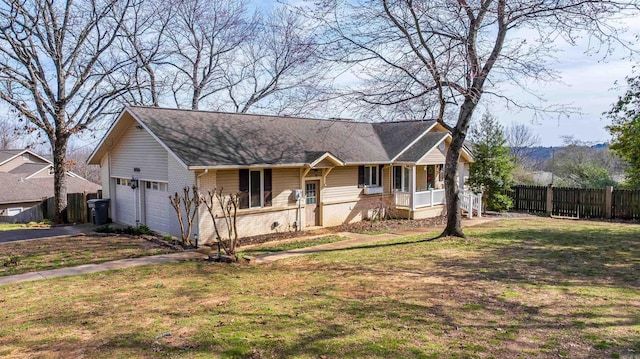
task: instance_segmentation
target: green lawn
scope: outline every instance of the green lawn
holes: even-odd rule
[[[0,232],[3,231],[7,231],[21,229],[37,229],[48,228],[51,226],[48,224],[38,223],[20,224],[0,223]]]
[[[414,236],[357,249],[318,253],[263,266],[233,265],[205,262],[175,263],[0,287],[0,357],[49,357],[130,358],[166,357],[195,358],[227,357],[252,358],[624,358],[640,351],[640,225],[538,219],[498,221],[467,229],[468,239],[442,239],[430,242]],[[437,232],[425,234],[426,239]]]
[[[119,235],[101,236],[90,235],[86,236],[80,236],[49,238],[26,241],[19,241],[0,244],[0,276],[14,275],[23,273],[54,269],[108,261],[174,252],[170,249],[140,238]]]
[[[240,257],[247,255],[253,256],[262,254],[279,252],[308,247],[331,243],[340,241],[349,240],[349,238],[336,235],[328,235],[326,236],[322,236],[315,238],[300,240],[296,240],[282,241],[274,243],[267,243],[255,246],[249,249],[243,250],[238,253]]]

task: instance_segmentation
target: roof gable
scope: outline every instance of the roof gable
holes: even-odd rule
[[[450,135],[448,133],[440,132],[432,132],[424,135],[404,152],[396,159],[399,162],[418,162],[422,158],[429,152],[435,149],[437,145]]]
[[[24,176],[29,177],[36,174],[41,171],[47,168],[52,167],[52,165],[48,163],[25,163],[7,172],[15,174]]]
[[[28,149],[13,149],[11,150],[0,150],[0,165],[3,165],[22,155],[26,153],[45,163],[51,164],[52,162],[49,160]]]

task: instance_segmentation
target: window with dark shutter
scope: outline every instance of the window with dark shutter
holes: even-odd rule
[[[239,209],[249,208],[249,169],[239,169],[239,195],[240,193],[239,202]]]
[[[359,166],[358,169],[358,188],[363,188],[365,184],[365,167],[363,166]]]
[[[264,172],[264,205],[265,207],[272,206],[272,169],[265,169]]]

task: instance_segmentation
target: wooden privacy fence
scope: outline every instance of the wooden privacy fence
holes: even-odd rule
[[[100,198],[98,193],[68,193],[67,198],[66,221],[70,223],[87,223],[92,221],[91,212],[87,204],[87,200]],[[55,212],[54,198],[52,197],[44,200],[39,204],[32,207],[14,216],[0,216],[0,222],[11,223],[20,223],[39,222],[45,219],[52,221],[54,220]]]
[[[640,219],[640,190],[614,190],[612,194],[612,218],[636,219]]]
[[[628,219],[640,219],[640,190],[614,190],[611,186],[603,189],[592,189],[534,186],[515,186],[507,193],[513,200],[513,210],[539,214],[547,214],[552,216],[574,218],[605,218]]]
[[[524,211],[531,213],[535,213],[542,214],[547,212],[547,187],[543,186],[514,186],[511,191],[507,193],[512,199],[513,205],[515,210]]]

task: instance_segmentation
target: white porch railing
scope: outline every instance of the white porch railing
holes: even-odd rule
[[[444,188],[439,190],[432,190],[415,192],[413,199],[413,209],[417,209],[436,205],[445,204],[445,192]],[[481,217],[482,199],[482,194],[475,194],[470,191],[462,191],[460,193],[460,208],[466,211],[469,218],[472,218],[474,210],[478,217]],[[411,208],[411,192],[394,192],[394,198],[395,206],[398,207]]]
[[[394,202],[396,207],[410,207],[411,195],[409,192],[395,192],[394,195]]]
[[[473,218],[473,212],[476,211],[476,215],[481,218],[482,206],[482,193],[475,194],[471,191],[467,191],[461,190],[460,193],[460,208],[467,211],[467,215],[469,219]]]
[[[413,199],[413,207],[414,209],[426,207],[443,204],[445,197],[444,189],[439,190],[432,190],[415,192]],[[398,207],[402,207],[411,208],[411,192],[394,192],[395,205]]]

